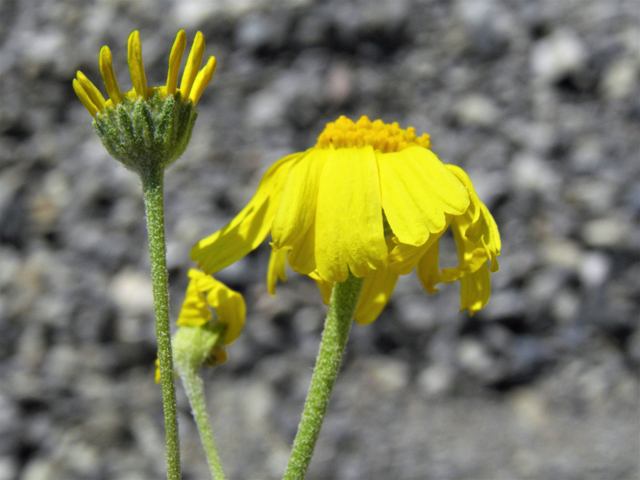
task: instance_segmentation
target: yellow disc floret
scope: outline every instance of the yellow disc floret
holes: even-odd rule
[[[316,148],[362,148],[366,146],[370,146],[383,153],[397,152],[412,146],[420,146],[428,149],[431,145],[428,133],[417,138],[414,127],[410,127],[405,130],[400,128],[398,123],[386,124],[380,120],[370,121],[368,117],[362,116],[356,123],[342,115],[337,121],[328,124],[318,138]]]

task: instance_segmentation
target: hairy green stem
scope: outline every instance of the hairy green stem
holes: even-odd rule
[[[212,478],[215,480],[225,480],[225,476],[215,444],[209,418],[207,412],[204,391],[204,383],[196,368],[185,365],[184,368],[180,362],[176,362],[179,374],[186,391],[206,455]]]
[[[357,278],[350,274],[345,282],[336,282],[334,285],[318,355],[309,391],[287,469],[284,478],[286,480],[302,480],[307,471],[324,418],[345,349],[353,317],[358,301],[363,282],[363,278]]]
[[[156,332],[158,347],[158,357],[160,365],[166,440],[167,474],[169,480],[181,480],[180,467],[179,444],[173,365],[169,317],[168,278],[166,267],[166,254],[164,224],[163,189],[163,168],[153,166],[141,174],[145,205],[151,264],[151,274],[156,322]]]

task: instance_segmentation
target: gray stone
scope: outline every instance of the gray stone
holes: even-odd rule
[[[471,339],[463,339],[459,344],[457,348],[457,359],[461,368],[469,373],[480,376],[484,378],[494,377],[496,364],[494,360],[482,343]]]
[[[581,281],[587,288],[598,288],[606,283],[610,276],[612,268],[612,262],[610,256],[602,252],[595,251],[584,254],[579,267],[579,273]]]
[[[127,268],[114,277],[109,288],[109,292],[111,297],[116,304],[126,316],[138,316],[149,312],[153,310],[153,299],[151,281],[148,274],[128,269]]]
[[[640,68],[640,64],[639,59],[630,57],[620,59],[612,64],[605,73],[600,85],[604,95],[611,100],[618,101],[628,99],[638,91],[638,76]]]
[[[494,126],[498,120],[500,115],[498,108],[492,100],[487,96],[477,95],[469,95],[459,101],[455,108],[455,115],[463,126],[490,127]]]
[[[627,219],[619,216],[609,216],[604,218],[596,219],[590,221],[585,224],[582,229],[582,237],[587,245],[598,248],[607,247],[613,247],[629,242],[632,236],[632,228]]]
[[[455,377],[454,369],[452,367],[441,364],[436,364],[426,368],[418,374],[417,381],[418,389],[428,397],[440,397],[445,396],[450,393],[454,385]]]
[[[18,476],[19,468],[18,463],[13,457],[9,456],[2,456],[0,459],[0,480],[12,480]]]
[[[582,304],[581,300],[578,294],[568,289],[564,289],[559,292],[556,295],[551,306],[551,311],[554,317],[561,322],[567,323],[575,320],[581,310]]]
[[[518,187],[535,191],[549,197],[557,196],[561,183],[561,178],[554,169],[553,166],[535,154],[529,153],[521,153],[514,157],[510,167],[510,171],[512,180]]]
[[[569,74],[577,73],[585,66],[587,59],[587,50],[582,41],[575,31],[567,28],[563,28],[554,31],[551,35],[536,42],[531,51],[531,67],[534,74],[537,78],[544,82],[554,82]]]

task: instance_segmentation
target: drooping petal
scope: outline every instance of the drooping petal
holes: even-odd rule
[[[232,264],[256,248],[266,237],[271,227],[279,202],[284,182],[291,165],[301,154],[297,153],[284,157],[267,170],[260,183],[257,192],[245,208],[226,226],[214,234],[199,241],[190,252],[192,260],[198,263],[198,267],[203,269],[205,273],[212,274]]]
[[[459,253],[460,263],[459,267],[442,269],[440,281],[444,283],[450,283],[458,280],[467,274],[475,272],[488,262],[485,250],[481,248],[470,249],[474,246],[467,241],[464,248],[463,246],[463,251]]]
[[[488,264],[485,262],[481,268],[474,272],[464,276],[460,279],[461,289],[461,311],[468,308],[470,316],[472,316],[486,305],[490,297],[491,289],[491,282]]]
[[[459,266],[455,268],[444,269],[441,273],[441,281],[448,283],[458,280],[467,273],[471,273],[477,270],[488,260],[481,242],[474,241],[467,239],[467,232],[472,223],[472,208],[470,208],[466,214],[455,218],[451,224],[451,230],[453,234],[459,259]]]
[[[286,271],[286,264],[287,256],[289,252],[290,248],[283,248],[279,250],[272,249],[269,262],[267,277],[267,285],[268,291],[271,295],[275,295],[275,287],[278,279],[284,282],[287,282]]]
[[[136,94],[143,99],[147,101],[147,85],[145,72],[141,52],[141,44],[138,31],[136,30],[131,33],[128,40],[128,61],[131,78]]]
[[[401,243],[397,243],[389,255],[389,266],[397,273],[401,275],[405,275],[411,272],[419,263],[423,256],[432,246],[438,242],[442,235],[433,233],[425,244],[418,246],[409,245]],[[447,228],[449,225],[452,217],[447,214]]]
[[[205,46],[205,42],[203,34],[199,31],[197,31],[193,44],[185,66],[180,86],[180,92],[182,97],[185,101],[189,98],[192,87],[197,74],[204,54]]]
[[[418,277],[424,289],[429,293],[433,295],[438,289],[434,286],[441,281],[439,263],[439,242],[435,242],[424,254],[417,265],[417,271]]]
[[[500,255],[501,245],[500,235],[497,226],[493,217],[487,208],[477,195],[474,187],[468,175],[460,168],[454,165],[445,165],[449,170],[456,175],[465,186],[469,192],[472,203],[465,215],[463,221],[468,224],[464,230],[464,235],[468,240],[484,247],[487,256],[491,261],[491,272],[498,271],[499,267],[496,257]]]
[[[211,56],[204,67],[199,71],[196,77],[190,93],[189,98],[196,105],[205,89],[213,77],[215,73],[217,65],[216,57]]]
[[[499,270],[499,265],[496,257],[500,255],[501,247],[501,239],[497,225],[493,217],[485,205],[482,202],[480,206],[482,216],[484,217],[488,230],[485,236],[485,248],[491,262],[491,272],[494,273]]]
[[[316,262],[319,275],[324,279],[330,281],[345,281],[350,270],[356,277],[365,277],[369,272],[385,265],[387,252],[384,236],[378,170],[374,152],[371,147],[334,149],[325,159],[319,182],[316,218]]]
[[[431,234],[440,234],[446,229],[447,223],[446,214],[459,215],[466,211],[470,202],[468,193],[459,179],[447,169],[430,150],[418,146],[407,148],[398,152],[384,153],[376,153],[380,170],[380,184],[383,208],[390,227],[401,243],[416,246],[425,244]]]
[[[170,55],[168,72],[166,86],[166,95],[172,95],[176,93],[177,81],[181,62],[184,51],[186,47],[186,34],[184,30],[180,30],[176,36]]]
[[[483,240],[475,242],[468,239],[466,233],[472,221],[471,208],[468,213],[453,220],[451,227],[455,241],[459,260],[459,267],[441,270],[441,281],[448,283],[459,279],[461,283],[461,311],[468,308],[471,315],[485,306],[490,296],[489,260]]]
[[[481,203],[476,193],[472,182],[469,177],[463,169],[455,165],[449,164],[445,164],[445,167],[451,172],[460,180],[467,190],[471,201],[470,207],[472,211],[472,218],[470,219],[471,223],[476,222],[480,214],[480,212],[476,210],[475,206],[476,207]]]
[[[283,190],[279,206],[272,227],[272,237],[276,248],[282,248],[286,246],[292,246],[294,242],[299,241],[309,228],[315,219],[316,208],[317,204],[319,179],[323,165],[331,153],[331,150],[319,149],[309,149],[290,169]]]
[[[309,277],[313,279],[316,283],[316,284],[322,295],[324,305],[329,305],[334,283],[329,281],[324,280],[315,272],[309,273]]]
[[[243,296],[212,277],[208,277],[213,283],[208,286],[207,291],[207,302],[215,311],[219,321],[227,326],[223,342],[226,345],[235,341],[240,334],[244,325],[246,314],[246,305]]]
[[[398,279],[399,275],[389,268],[383,267],[368,274],[365,278],[360,296],[354,316],[355,322],[361,325],[367,325],[371,323],[378,317],[389,301]]]
[[[212,316],[211,312],[207,305],[206,298],[202,290],[198,284],[200,279],[203,274],[199,271],[194,269],[190,269],[189,274],[190,279],[182,306],[177,322],[177,326],[188,326],[197,327],[202,326],[209,322]]]

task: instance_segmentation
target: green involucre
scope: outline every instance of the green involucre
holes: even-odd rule
[[[140,174],[150,168],[160,168],[164,170],[182,154],[188,145],[198,113],[191,101],[184,101],[179,93],[163,97],[158,93],[148,100],[139,99],[134,101],[127,97],[114,107],[107,107],[96,115],[93,125],[108,152],[127,168]]]
[[[175,333],[172,338],[172,344],[175,364],[184,368],[196,369],[206,364],[209,360],[211,353],[216,346],[221,346],[226,328],[226,326],[218,322],[197,327],[185,326],[181,326]]]

